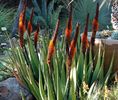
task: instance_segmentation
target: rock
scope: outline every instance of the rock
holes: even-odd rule
[[[0,89],[0,94],[1,92],[0,96],[2,93],[3,96],[7,96],[9,91],[5,86],[1,86]]]
[[[21,95],[17,95],[19,94],[13,92],[13,91],[8,90],[8,88],[4,86],[1,86],[0,89],[0,100],[19,100],[23,99],[19,96]]]
[[[27,100],[34,100],[32,95],[31,94],[26,88],[26,87],[21,86],[17,81],[15,78],[8,78],[8,79],[1,82],[0,83],[0,100],[22,100],[22,98],[21,94],[23,94],[23,95],[26,99]]]

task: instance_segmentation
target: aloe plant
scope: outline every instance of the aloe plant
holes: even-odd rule
[[[87,93],[89,96],[91,92],[88,92],[90,87],[95,83],[99,84],[102,88],[106,85],[111,73],[112,66],[113,62],[113,58],[112,58],[110,67],[109,68],[108,72],[104,75],[103,65],[104,61],[104,51],[102,54],[101,49],[102,48],[99,48],[97,56],[97,60],[96,64],[93,58],[93,52],[87,38],[87,37],[89,15],[88,13],[86,20],[86,24],[84,32],[82,36],[82,40],[80,43],[80,26],[79,22],[77,22],[75,34],[73,38],[67,37],[67,33],[68,34],[72,34],[72,30],[70,31],[72,28],[71,22],[72,24],[71,15],[70,13],[70,17],[66,28],[65,35],[66,37],[61,37],[61,40],[58,39],[58,31],[60,24],[60,18],[58,18],[55,30],[51,40],[50,39],[50,38],[45,36],[45,37],[40,36],[39,41],[38,40],[39,25],[37,26],[37,30],[34,34],[34,38],[32,41],[32,37],[28,34],[29,29],[31,28],[26,29],[24,24],[25,20],[25,12],[26,8],[21,12],[19,22],[19,41],[18,45],[17,45],[11,41],[11,48],[9,51],[9,57],[8,61],[2,60],[3,61],[11,66],[11,69],[15,76],[21,84],[23,84],[28,87],[28,88],[37,100],[69,100],[75,100],[80,98],[81,99],[87,98]],[[27,41],[23,39],[25,34],[26,36]],[[68,39],[69,40],[71,41],[67,43]],[[67,46],[68,50],[66,51]],[[38,47],[39,44],[39,49]]]
[[[60,100],[71,100],[71,99],[75,100],[78,98],[83,99],[81,98],[85,98],[90,86],[95,82],[101,85],[102,86],[104,86],[105,82],[108,78],[111,72],[111,66],[105,77],[103,74],[103,70],[104,52],[102,55],[100,47],[96,64],[93,69],[93,64],[94,62],[92,58],[91,48],[89,52],[89,58],[86,51],[83,55],[82,48],[80,41],[80,35],[77,40],[76,38],[77,41],[72,43],[69,48],[70,48],[69,54],[68,56],[65,50],[65,44],[64,39],[66,37],[62,37],[61,41],[59,40],[55,40],[57,36],[57,31],[59,23],[58,23],[54,33],[54,36],[51,41],[48,48],[49,37],[41,37],[38,43],[40,43],[40,48],[36,50],[35,46],[31,38],[27,33],[28,39],[28,41],[24,41],[22,46],[15,46],[13,43],[9,54],[10,56],[8,57],[10,57],[8,61],[6,61],[11,67],[14,74],[19,81],[26,86],[27,86],[30,91],[34,96],[37,100],[48,100],[46,99],[53,100],[57,99]],[[75,57],[69,58],[71,62],[71,66],[66,63],[66,60],[72,53],[73,55],[72,51],[76,49],[75,47],[77,42],[77,51],[75,52],[74,53]],[[77,30],[75,34],[78,34],[79,30],[78,32],[79,27],[77,27]],[[75,46],[73,46],[75,49],[71,49],[71,45],[75,45]],[[75,35],[76,37],[77,39],[77,35]],[[53,49],[55,49],[54,51],[53,53]],[[86,59],[90,58],[89,59],[89,60]],[[110,61],[113,62],[113,61],[114,60]],[[49,57],[46,56],[48,55]],[[111,65],[112,67],[112,62]]]
[[[13,46],[11,49],[10,56],[9,62],[10,60],[9,65],[12,67],[13,71],[17,69],[18,76],[15,76],[26,86],[27,86],[30,91],[34,96],[37,100],[48,99],[54,100],[57,99],[66,99],[64,98],[71,99],[76,98],[78,95],[81,99],[82,98],[87,95],[86,94],[85,90],[88,91],[87,88],[84,87],[85,85],[89,88],[95,81],[103,86],[104,86],[105,81],[110,74],[110,69],[106,77],[103,74],[103,61],[104,57],[101,53],[101,50],[99,49],[98,57],[96,66],[94,70],[92,65],[93,61],[91,56],[91,52],[90,50],[89,57],[89,62],[87,65],[87,56],[88,55],[84,56],[81,48],[76,48],[80,50],[78,50],[74,59],[71,67],[70,78],[70,85],[69,85],[67,75],[68,72],[66,70],[66,57],[65,48],[63,40],[61,41],[58,40],[56,43],[56,50],[51,61],[51,65],[49,66],[46,61],[47,57],[47,50],[48,46],[47,44],[49,40],[48,41],[47,37],[43,38],[43,36],[40,40],[41,45],[40,52],[38,52],[36,53],[34,44],[33,43],[30,38],[28,40],[30,41],[24,45],[24,48],[16,47]],[[78,39],[78,47],[82,46],[81,45]],[[51,69],[51,74],[49,68],[49,67],[53,67]],[[67,91],[68,91],[68,88],[70,88],[69,94]],[[79,88],[78,92],[77,89],[77,88]],[[102,59],[101,61],[101,57],[103,57]],[[79,93],[81,94],[76,94]]]

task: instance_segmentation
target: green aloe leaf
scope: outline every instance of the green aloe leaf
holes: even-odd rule
[[[112,71],[112,68],[114,59],[115,51],[113,52],[113,56],[112,56],[110,65],[106,75],[105,76],[105,85],[107,83]]]
[[[99,71],[101,64],[101,48],[99,48],[98,56],[97,60],[97,64],[96,64],[92,77],[91,85],[95,80],[99,79],[98,78]]]
[[[33,70],[35,76],[38,80],[38,76],[37,76],[39,72],[38,71],[39,67],[38,69],[39,65],[39,62],[37,54],[36,56],[36,51],[31,40],[30,39],[29,37],[29,42],[28,46],[30,58],[31,60],[30,59],[31,63],[32,66],[31,66]]]

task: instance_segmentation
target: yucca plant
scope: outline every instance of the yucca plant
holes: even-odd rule
[[[18,43],[11,43],[11,48],[9,54],[9,61],[4,61],[10,65],[15,76],[19,82],[27,87],[37,100],[70,100],[83,99],[87,97],[88,91],[91,85],[96,82],[97,83],[102,87],[106,84],[111,73],[113,58],[112,58],[110,67],[108,73],[104,75],[103,67],[104,57],[104,53],[101,53],[101,48],[99,48],[97,56],[97,63],[93,66],[94,60],[92,54],[91,46],[90,46],[87,38],[88,24],[89,14],[87,15],[85,28],[84,32],[82,36],[82,40],[80,43],[80,34],[79,32],[81,25],[77,22],[75,34],[73,38],[68,41],[68,37],[69,38],[67,34],[71,34],[72,30],[71,31],[72,27],[71,12],[70,14],[67,26],[65,33],[67,35],[63,36],[62,37],[60,41],[58,38],[58,31],[60,23],[60,18],[58,18],[55,30],[51,40],[50,39],[49,37],[45,37],[39,36],[39,42],[38,39],[39,26],[38,25],[36,33],[34,33],[34,39],[32,40],[25,27],[25,12],[26,8],[21,12],[19,20],[19,44],[21,45],[15,45]],[[25,33],[27,37],[27,41],[24,40],[24,35]]]

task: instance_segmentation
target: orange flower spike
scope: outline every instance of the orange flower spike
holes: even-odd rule
[[[72,31],[72,6],[70,6],[69,18],[68,21],[67,26],[65,30],[65,36],[67,41],[70,42],[70,38]]]
[[[96,9],[96,13],[95,18],[98,22],[99,12],[99,3],[97,3]]]
[[[24,14],[23,16],[23,12],[21,12],[19,18],[19,30],[20,34],[24,29],[22,28],[24,27],[23,18]]]
[[[91,42],[93,46],[94,44],[96,33],[98,30],[99,25],[98,21],[99,11],[99,3],[97,3],[96,12],[95,18],[93,20],[92,27],[92,31]]]
[[[24,1],[24,7],[22,11],[19,16],[19,27],[18,25],[19,29],[18,27],[19,31],[19,37],[20,47],[23,48],[24,40],[23,39],[25,38],[23,38],[25,30],[26,30],[25,27],[25,20],[26,6],[26,1]]]
[[[19,20],[19,31],[23,31],[24,33],[25,29],[25,11],[24,10],[20,13]]]
[[[38,38],[39,30],[39,24],[37,24],[37,29],[35,33],[34,34],[34,43],[36,49],[37,47]]]
[[[70,75],[70,73],[72,61],[76,52],[76,46],[79,32],[79,27],[80,27],[79,23],[77,23],[76,28],[76,32],[74,37],[72,41],[71,42],[69,49],[69,54],[66,62],[68,74],[68,78]]]
[[[19,21],[19,37],[20,39],[19,40],[21,49],[23,46],[23,41],[24,43],[23,38],[23,37],[25,30],[24,21],[23,23],[24,17],[24,13],[23,10],[20,14]]]
[[[76,28],[76,32],[74,38],[71,42],[70,46],[69,50],[70,48],[69,52],[69,56],[72,58],[70,59],[73,59],[76,52],[76,46],[79,33],[79,27],[80,27],[79,23],[77,23]]]
[[[82,49],[83,53],[85,53],[87,48],[89,47],[88,38],[87,39],[88,27],[89,15],[88,13],[86,20],[86,23],[84,33],[83,33],[81,38],[82,44]]]
[[[30,37],[32,30],[32,22],[34,13],[34,9],[33,8],[30,16],[30,20],[28,22],[28,34]]]
[[[53,40],[50,40],[50,42],[48,48],[48,53],[47,60],[47,64],[49,64],[49,66],[53,55],[55,51],[55,46]]]
[[[58,19],[54,33],[53,37],[52,38],[49,43],[48,50],[47,60],[47,64],[49,64],[49,66],[53,55],[55,51],[55,47],[57,36],[58,31],[60,22],[60,20]]]
[[[72,31],[72,5],[70,5],[69,17],[67,25],[65,30],[65,34],[66,44],[66,51],[69,56],[69,51],[70,39]]]

